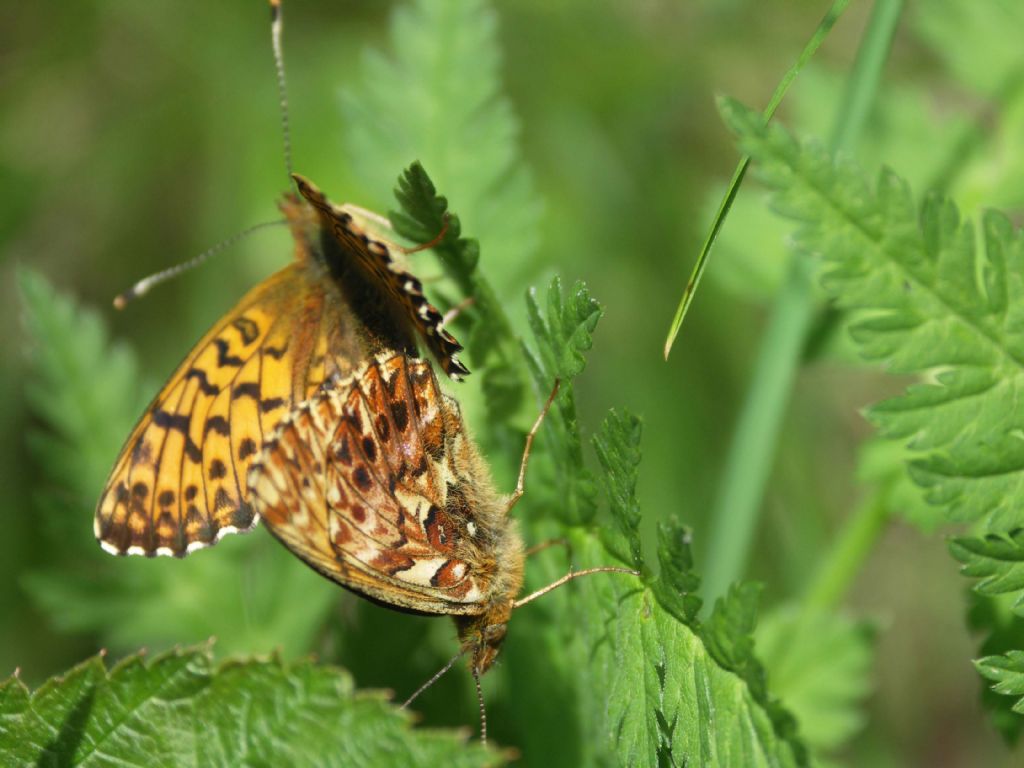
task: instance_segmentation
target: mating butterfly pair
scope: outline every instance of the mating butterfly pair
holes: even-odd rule
[[[476,683],[497,657],[512,610],[572,578],[596,571],[634,572],[618,567],[574,572],[534,594],[515,600],[523,581],[524,549],[509,511],[522,494],[526,460],[543,411],[527,438],[516,491],[506,497],[497,493],[454,399],[442,393],[430,364],[417,356],[417,335],[453,380],[469,373],[456,357],[461,347],[444,328],[444,318],[423,296],[421,283],[396,263],[387,244],[365,233],[347,209],[332,205],[313,184],[293,173],[298,194],[288,194],[280,205],[295,240],[295,261],[254,288],[200,340],[157,395],[126,441],[100,498],[93,528],[102,547],[112,554],[185,556],[231,533],[250,530],[262,519],[284,545],[322,575],[377,602],[397,608],[456,617],[462,650],[446,667],[468,653]],[[271,0],[275,55],[283,95],[279,0]]]

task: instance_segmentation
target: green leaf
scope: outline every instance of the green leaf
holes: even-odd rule
[[[446,198],[437,194],[435,186],[420,163],[414,163],[400,176],[395,194],[402,211],[391,213],[391,220],[397,232],[413,242],[428,243],[444,230],[444,237],[433,249],[461,295],[472,299],[472,304],[460,312],[459,321],[463,327],[471,327],[473,331],[468,343],[474,367],[487,366],[484,372],[484,385],[488,395],[486,401],[492,425],[505,423],[518,411],[523,397],[524,383],[520,370],[522,357],[508,318],[502,303],[477,267],[480,256],[479,244],[474,240],[461,237],[462,229],[459,217],[449,212]]]
[[[756,631],[757,649],[767,671],[772,691],[795,716],[800,725],[801,737],[809,747],[819,753],[834,750],[846,743],[868,721],[863,706],[871,687],[871,672],[874,659],[875,631],[871,624],[828,613],[807,614],[795,609],[775,610],[763,618]]]
[[[1024,714],[1024,651],[1012,650],[1005,655],[984,657],[974,662],[976,668],[982,676],[995,683],[992,687],[994,691],[1000,694],[1020,698],[1013,707],[1013,711],[1019,714]]]
[[[575,581],[571,596],[562,595],[564,635],[576,652],[572,656],[588,660],[576,670],[584,751],[575,764],[606,764],[656,766],[789,766],[806,764],[804,749],[789,724],[764,706],[764,700],[742,676],[720,664],[703,636],[671,615],[639,580],[626,575],[599,574]],[[586,564],[599,563],[606,557],[593,535],[573,535],[573,554]],[[737,626],[726,620],[717,629],[719,644],[733,644]]]
[[[530,175],[520,158],[517,143],[520,128],[511,106],[501,92],[498,17],[484,0],[418,0],[395,9],[390,29],[390,56],[372,50],[365,55],[360,84],[344,91],[342,103],[346,118],[348,154],[366,189],[377,190],[377,201],[385,202],[390,169],[405,167],[413,160],[422,161],[459,212],[465,228],[479,238],[489,274],[496,283],[517,292],[534,269],[541,207]]]
[[[602,529],[602,539],[610,551],[621,560],[639,569],[644,561],[641,554],[640,529],[641,513],[636,494],[636,487],[641,456],[640,445],[642,426],[640,419],[627,411],[620,413],[613,408],[605,417],[599,433],[593,439],[593,444],[603,471],[602,483],[611,508],[615,529]]]
[[[147,663],[142,655],[131,656],[108,670],[99,655],[30,692],[16,676],[0,683],[0,751],[4,764],[87,766],[126,764],[162,766],[313,765],[479,765],[499,762],[499,756],[451,732],[412,731],[409,715],[391,706],[380,693],[355,691],[351,678],[343,669],[318,666],[308,661],[286,664],[278,658],[235,660],[216,666],[207,648],[191,648],[160,655]]]
[[[535,289],[527,293],[528,316],[537,347],[536,352],[524,345],[527,361],[537,389],[541,393],[550,391],[557,379],[560,383],[560,391],[547,423],[557,436],[553,451],[559,503],[555,506],[556,514],[565,523],[579,525],[591,520],[596,511],[596,485],[591,472],[585,467],[572,381],[585,367],[584,352],[592,347],[592,333],[602,313],[601,307],[590,295],[582,281],[575,284],[569,296],[564,295],[560,279],[556,276],[549,285],[545,313],[539,306]]]
[[[987,596],[973,590],[968,594],[969,606],[967,614],[967,625],[972,631],[983,633],[980,645],[980,656],[996,656],[1020,648],[1024,643],[1024,619],[1012,610],[1012,601],[1005,596]],[[981,700],[992,724],[996,728],[1007,744],[1017,745],[1024,730],[1024,720],[1012,708],[1018,702],[993,690],[987,685],[982,685]]]
[[[752,698],[762,706],[779,734],[786,738],[795,740],[797,726],[794,718],[767,689],[766,673],[754,650],[755,643],[754,634],[762,585],[751,582],[733,583],[725,596],[716,600],[711,616],[701,630],[701,636],[709,654],[724,668],[733,672],[745,682]],[[804,760],[805,753],[800,750],[799,757]]]
[[[673,517],[658,523],[658,553],[660,570],[658,578],[653,584],[652,588],[661,605],[678,620],[689,626],[694,626],[703,602],[697,593],[700,586],[700,579],[694,571],[690,531]]]
[[[903,394],[873,406],[868,413],[884,438],[906,442],[909,473],[927,501],[938,507],[947,522],[978,521],[984,534],[1004,537],[984,545],[960,541],[953,551],[968,560],[968,576],[976,573],[986,579],[986,589],[1011,587],[1018,602],[1024,595],[1012,559],[1016,546],[1011,533],[1024,526],[1024,441],[1024,414],[1016,406],[1024,393],[1024,240],[1003,214],[989,210],[982,216],[980,231],[961,219],[955,206],[947,199],[930,194],[918,210],[904,181],[886,169],[873,187],[850,162],[833,158],[812,143],[799,144],[777,126],[763,127],[757,115],[734,102],[724,101],[721,113],[756,160],[761,176],[773,190],[773,205],[783,214],[801,222],[794,238],[803,251],[821,256],[823,285],[850,315],[849,328],[863,358],[883,363],[890,372],[920,377]]]
[[[132,425],[133,409],[143,410],[145,400],[141,397],[135,355],[122,344],[111,344],[104,324],[95,311],[78,309],[73,302],[59,295],[43,276],[25,267],[18,270],[23,323],[29,342],[28,352],[30,371],[25,394],[32,410],[47,428],[30,431],[29,443],[36,461],[42,465],[48,484],[35,501],[44,513],[39,517],[63,552],[95,548],[92,537],[66,535],[66,521],[58,514],[63,507],[92,510],[109,468],[108,457],[113,458]],[[92,520],[88,514],[80,522],[87,530]]]
[[[27,394],[44,428],[30,434],[47,492],[36,499],[36,510],[55,554],[48,568],[24,576],[25,587],[57,628],[70,632],[92,632],[117,649],[201,641],[217,635],[221,651],[266,651],[282,645],[290,655],[306,652],[338,592],[298,562],[262,532],[226,540],[215,549],[180,561],[167,559],[113,558],[100,550],[92,534],[92,512],[108,472],[135,417],[145,409],[133,354],[121,345],[111,344],[99,314],[55,292],[43,277],[26,270],[19,274],[24,320],[30,342],[30,373]],[[288,600],[287,594],[303,594],[304,600]]]
[[[1024,617],[1024,528],[1005,533],[993,533],[982,538],[960,537],[952,539],[949,544],[952,555],[962,563],[961,573],[967,577],[979,579],[973,588],[980,593],[987,595],[1016,593],[1014,610]]]

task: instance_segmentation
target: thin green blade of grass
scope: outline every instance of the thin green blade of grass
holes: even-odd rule
[[[667,360],[706,268],[708,258],[742,183],[750,162],[749,156],[743,156],[738,163],[724,197],[716,213],[684,290],[667,335],[663,353]],[[813,56],[845,10],[849,0],[835,0],[796,61],[784,75],[764,110],[763,115],[766,122],[771,119],[793,81]]]

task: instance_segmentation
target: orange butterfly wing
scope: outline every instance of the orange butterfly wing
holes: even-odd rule
[[[295,263],[277,273],[253,289],[202,338],[157,395],[129,437],[111,473],[95,514],[95,534],[106,550],[119,554],[169,554],[180,556],[217,541],[223,534],[250,529],[258,519],[244,497],[246,470],[261,448],[264,439],[296,402],[310,395],[329,374],[336,372],[339,355],[327,355],[329,349],[338,350],[345,325],[320,284],[313,281],[309,265]]]
[[[394,296],[405,273],[391,271],[387,246],[370,239],[311,185],[306,189],[315,191],[316,207],[291,196],[281,205],[295,236],[297,261],[256,286],[200,340],[149,406],[123,447],[100,498],[93,526],[100,545],[110,553],[181,556],[214,543],[226,534],[250,529],[259,519],[248,499],[245,479],[248,468],[277,424],[297,403],[310,397],[327,377],[343,377],[382,348],[415,351],[414,331],[425,332],[421,317]],[[428,315],[441,316],[430,306]]]
[[[483,612],[492,592],[494,532],[463,496],[463,487],[490,489],[489,479],[455,476],[448,462],[466,439],[457,403],[442,394],[428,362],[393,353],[373,360],[348,379],[330,382],[319,393],[284,419],[249,472],[249,486],[253,502],[260,508],[267,527],[287,548],[324,576],[383,604],[423,613],[474,615]],[[496,509],[504,522],[504,509],[498,496],[489,493],[483,503]]]

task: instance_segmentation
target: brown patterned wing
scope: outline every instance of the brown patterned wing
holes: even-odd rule
[[[402,306],[409,319],[422,336],[431,352],[448,375],[454,380],[460,380],[470,372],[458,358],[458,354],[463,348],[443,326],[443,316],[424,296],[421,281],[400,267],[395,261],[388,246],[384,243],[369,237],[354,221],[352,215],[339,206],[332,204],[314,184],[298,174],[292,174],[299,192],[319,213],[324,227],[332,233],[344,251],[356,257],[364,270]]]
[[[259,509],[268,528],[286,547],[325,577],[380,602],[405,609],[434,614],[479,614],[490,591],[490,573],[472,539],[472,523],[449,516],[444,460],[450,440],[451,408],[440,392],[429,363],[400,354],[375,358],[352,377],[328,384],[308,402],[301,403],[281,424],[249,471],[251,502]]]
[[[171,555],[179,557],[216,542],[225,534],[251,529],[259,519],[246,497],[245,474],[263,446],[264,440],[296,403],[310,396],[328,376],[339,375],[338,363],[345,364],[346,332],[335,303],[325,291],[329,288],[308,262],[295,262],[254,288],[200,340],[155,398],[130,435],[117,460],[98,503],[94,523],[95,535],[105,550],[115,554]]]

